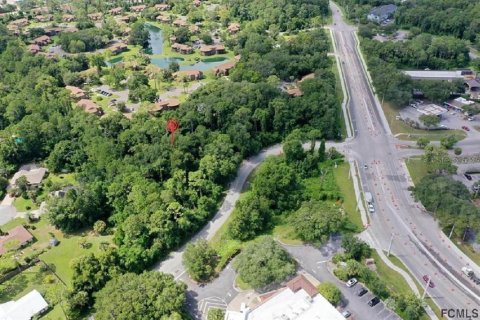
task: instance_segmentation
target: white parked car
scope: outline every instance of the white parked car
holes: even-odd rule
[[[350,279],[346,282],[346,286],[350,288],[351,287],[356,286],[354,285],[358,283],[358,280],[356,278],[352,278]]]
[[[369,204],[368,207],[370,213],[374,213],[375,211],[373,204]]]

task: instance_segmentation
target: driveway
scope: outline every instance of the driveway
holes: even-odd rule
[[[314,276],[321,282],[328,281],[336,284],[342,293],[342,301],[343,307],[353,313],[350,319],[361,320],[389,320],[400,319],[397,315],[385,307],[382,301],[373,308],[366,304],[374,296],[369,292],[362,297],[358,297],[355,293],[361,285],[360,283],[351,288],[347,288],[345,284],[334,276],[329,269],[329,262],[334,253],[338,251],[340,247],[340,239],[336,238],[325,246],[319,249],[309,245],[296,246],[282,245],[297,261],[302,268]]]

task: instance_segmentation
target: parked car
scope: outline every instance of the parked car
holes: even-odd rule
[[[370,301],[369,300],[367,304],[371,307],[373,307],[379,303],[380,301],[381,300],[377,297],[372,298]]]
[[[359,289],[358,291],[357,289],[356,295],[360,297],[366,294],[369,291],[366,288],[362,287],[360,288]]]
[[[344,317],[345,318],[349,318],[351,316],[351,312],[347,310],[344,310],[342,313],[342,314]]]
[[[469,174],[465,173],[464,175],[467,180],[471,181],[472,180],[472,176]]]
[[[462,130],[463,129],[466,131],[470,131],[469,127],[465,126],[462,126]]]
[[[436,285],[432,282],[434,281],[431,281],[428,275],[424,275],[423,278],[423,280],[427,283],[429,283],[429,287],[432,288],[436,287],[434,286]]]
[[[358,280],[356,278],[352,278],[350,279],[346,282],[346,286],[350,288],[351,287],[356,286],[354,285],[358,283]]]
[[[375,211],[373,204],[369,204],[368,207],[370,213],[374,213]]]

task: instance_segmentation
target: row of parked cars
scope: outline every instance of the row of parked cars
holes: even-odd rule
[[[361,286],[356,290],[355,294],[359,297],[361,297],[365,295],[368,291],[365,287]],[[346,283],[346,287],[350,288],[354,287],[358,282],[359,281],[355,278],[350,278]],[[366,303],[371,307],[375,306],[380,302],[379,298],[375,296]],[[345,318],[347,318],[351,316],[351,315],[350,311],[346,310],[344,310],[342,314]]]

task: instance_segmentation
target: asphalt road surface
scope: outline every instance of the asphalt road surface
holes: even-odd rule
[[[409,185],[408,174],[396,146],[398,142],[393,138],[382,110],[370,87],[357,45],[354,28],[344,22],[338,7],[332,3],[333,23],[332,28],[336,44],[335,48],[341,62],[342,71],[350,98],[348,106],[356,136],[346,145],[348,158],[356,160],[361,168],[366,164],[369,168],[360,170],[363,191],[369,191],[374,195],[376,212],[370,215],[369,232],[381,248],[387,249],[393,233],[392,251],[410,269],[414,276],[422,282],[423,275],[429,275],[437,286],[427,291],[441,308],[473,308],[479,304],[478,289],[459,272],[462,266],[469,265],[480,275],[480,270],[471,260],[458,250],[440,230],[436,222],[418,204],[414,203],[407,189]]]

